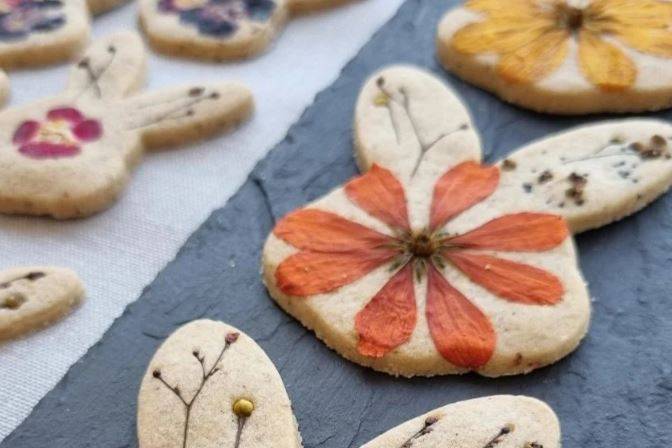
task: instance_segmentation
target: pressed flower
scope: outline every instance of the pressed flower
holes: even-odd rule
[[[63,5],[62,0],[0,0],[0,40],[13,40],[27,37],[32,32],[47,32],[57,29],[65,24],[65,17],[60,11]]]
[[[486,15],[485,20],[467,25],[456,32],[451,45],[458,51],[465,54],[497,53],[500,57],[497,68],[501,77],[512,83],[532,83],[547,77],[557,69],[567,58],[570,40],[574,40],[578,48],[579,67],[588,81],[606,91],[618,91],[627,89],[636,82],[637,70],[634,61],[611,39],[616,39],[620,44],[638,51],[660,57],[672,58],[672,2],[660,0],[592,0],[581,4],[567,0],[468,0],[465,7]]]
[[[42,122],[31,120],[22,122],[17,128],[13,136],[13,143],[17,145],[20,153],[28,157],[37,159],[69,157],[79,154],[84,143],[98,140],[102,135],[102,126],[98,120],[88,119],[77,109],[70,107],[62,107],[49,110],[46,121]]]
[[[497,252],[541,252],[556,248],[570,235],[564,221],[560,216],[542,213],[519,213],[503,215],[463,234],[451,235],[443,230],[452,219],[489,197],[498,187],[500,170],[473,162],[465,162],[451,169],[438,179],[433,188],[431,209],[425,229],[413,229],[409,221],[407,202],[403,186],[389,170],[376,165],[368,172],[345,185],[345,193],[354,204],[389,227],[389,232],[382,233],[329,212],[310,208],[296,211],[283,218],[273,231],[276,236],[299,250],[279,264],[275,274],[277,286],[284,294],[307,298],[316,294],[327,293],[354,282],[384,265],[390,266],[390,279],[355,317],[355,328],[359,337],[358,352],[366,357],[382,357],[411,338],[417,319],[415,283],[426,276],[427,286],[425,311],[430,333],[437,351],[454,365],[466,368],[477,368],[486,364],[494,351],[497,336],[490,321],[482,311],[449,282],[444,274],[449,269],[457,269],[469,279],[501,299],[520,304],[546,306],[558,303],[564,294],[563,286],[556,276],[542,269],[502,257]]]
[[[228,37],[238,30],[240,23],[245,20],[266,21],[275,9],[276,5],[273,0],[160,0],[158,7],[161,12],[178,14],[181,22],[196,27],[200,33],[216,37]]]

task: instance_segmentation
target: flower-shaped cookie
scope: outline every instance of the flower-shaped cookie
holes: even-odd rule
[[[181,327],[162,344],[150,362],[141,384],[138,400],[138,444],[140,448],[220,448],[298,448],[303,445],[287,392],[280,376],[272,362],[255,341],[239,330],[221,322],[198,320]],[[560,425],[554,412],[544,403],[530,397],[501,395],[470,400],[444,406],[412,419],[368,442],[361,448],[469,448],[473,447],[560,448]]]
[[[263,259],[264,279],[274,300],[340,353],[352,361],[391,373],[410,376],[455,373],[471,370],[490,376],[522,373],[556,361],[574,350],[587,330],[590,311],[588,292],[578,268],[571,233],[603,225],[637,210],[666,190],[672,181],[672,163],[668,149],[672,126],[656,121],[622,121],[583,128],[529,145],[494,167],[480,164],[480,145],[466,110],[452,93],[432,76],[411,67],[394,67],[375,75],[364,87],[357,106],[355,125],[357,158],[364,174],[305,208],[291,213],[279,221],[265,245]]]
[[[666,0],[513,0],[506,2],[495,0],[467,0],[463,6],[448,13],[439,26],[439,56],[444,66],[470,82],[497,93],[508,101],[538,110],[559,113],[617,112],[650,110],[669,107],[672,90],[672,3]]]
[[[177,144],[205,137],[244,120],[252,110],[251,93],[239,83],[222,83],[210,86],[196,85],[174,88],[154,93],[133,95],[144,77],[145,55],[141,40],[136,34],[124,33],[102,40],[91,46],[73,69],[69,87],[60,95],[35,103],[2,111],[0,117],[0,212],[52,216],[58,218],[83,217],[104,209],[113,202],[128,181],[132,167],[137,163],[145,148]]]
[[[264,50],[284,25],[290,14],[337,5],[348,0],[140,0],[140,16],[143,27],[153,47],[162,52],[172,56],[177,55],[202,59],[223,60],[249,57],[257,54]]]

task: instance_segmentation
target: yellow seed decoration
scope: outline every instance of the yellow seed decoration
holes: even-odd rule
[[[246,399],[238,399],[233,405],[233,412],[239,417],[250,417],[254,410],[254,404],[250,401]]]
[[[380,92],[375,98],[374,100],[374,104],[378,106],[386,106],[388,105],[390,100],[389,96],[385,93],[384,92]]]

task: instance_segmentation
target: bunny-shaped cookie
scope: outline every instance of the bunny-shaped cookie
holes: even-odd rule
[[[488,377],[524,373],[555,362],[574,350],[587,331],[590,313],[589,294],[578,266],[571,234],[603,225],[637,211],[667,189],[672,181],[672,161],[668,150],[672,126],[655,120],[625,120],[585,127],[526,146],[495,166],[482,165],[479,137],[464,106],[450,90],[430,74],[411,67],[390,67],[373,76],[364,86],[356,108],[355,127],[356,155],[362,174],[326,196],[278,221],[263,250],[263,277],[273,299],[347,359],[381,371],[403,376],[449,374],[475,371]]]
[[[239,330],[223,323],[207,320],[198,320],[181,327],[163,343],[150,363],[140,387],[137,424],[139,448],[270,448],[301,448],[301,439],[288,396],[280,376],[269,358],[253,340]],[[361,448],[442,448],[448,446],[456,448],[560,448],[560,425],[554,413],[546,404],[532,398],[517,396],[493,396],[448,405],[413,419],[391,430],[366,444]]]
[[[237,59],[254,56],[263,51],[284,26],[290,15],[338,5],[350,0],[140,0],[140,18],[144,29],[153,47],[165,54],[213,60]]]
[[[577,114],[601,112],[630,112],[654,110],[671,107],[672,100],[672,2],[665,0],[509,0],[466,0],[463,5],[448,12],[438,27],[438,54],[443,66],[466,80],[495,93],[507,101],[539,111],[566,114]]]
[[[214,85],[192,85],[139,95],[132,94],[140,85],[144,77],[145,57],[141,39],[134,33],[124,33],[99,41],[92,46],[73,68],[68,88],[58,96],[25,106],[6,110],[0,114],[0,212],[51,216],[62,219],[87,216],[106,208],[118,196],[128,180],[131,168],[137,163],[145,148],[177,144],[203,137],[240,122],[250,115],[252,108],[252,94],[239,83],[222,83]]]

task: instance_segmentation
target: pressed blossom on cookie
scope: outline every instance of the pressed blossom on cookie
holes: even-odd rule
[[[335,213],[308,208],[293,212],[280,221],[274,230],[276,236],[300,251],[281,262],[275,273],[278,288],[286,295],[306,298],[318,294],[330,292],[356,281],[382,266],[388,265],[390,278],[355,317],[355,326],[359,339],[358,350],[361,355],[376,358],[382,357],[409,340],[417,322],[415,283],[427,278],[425,315],[436,350],[448,361],[459,367],[475,369],[486,365],[494,352],[497,336],[488,316],[448,281],[444,273],[451,269],[458,270],[473,282],[505,301],[532,306],[551,306],[563,300],[564,288],[556,275],[539,268],[500,257],[499,252],[543,252],[559,246],[569,235],[564,219],[555,215],[543,213],[518,213],[502,215],[470,231],[458,235],[447,233],[444,228],[454,218],[491,196],[499,185],[499,169],[465,161],[449,170],[438,179],[433,188],[431,209],[425,228],[412,228],[408,214],[408,205],[403,185],[390,171],[377,165],[345,186],[345,194],[354,204],[389,227],[389,232],[382,233],[341,217]]]
[[[80,153],[83,145],[88,142],[97,141],[102,135],[102,125],[98,120],[86,118],[77,108],[67,107],[50,109],[44,122],[32,120],[25,121],[19,125],[14,133],[12,141],[17,146],[20,153],[28,157],[37,159],[71,157]]]
[[[14,40],[24,38],[33,32],[48,32],[59,28],[65,24],[65,16],[62,14],[63,0],[0,0],[0,41],[5,40]]]

